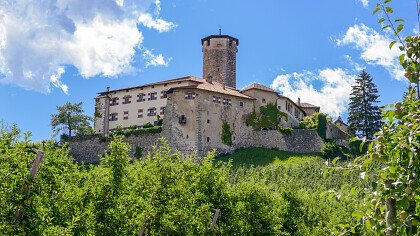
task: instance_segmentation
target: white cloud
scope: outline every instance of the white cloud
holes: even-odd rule
[[[360,58],[364,60],[368,64],[381,66],[387,70],[394,79],[401,80],[405,80],[404,73],[403,69],[399,63],[399,57],[401,52],[398,48],[399,44],[395,44],[391,51],[389,48],[389,44],[392,40],[386,36],[380,34],[376,31],[370,28],[363,24],[356,24],[348,29],[345,35],[340,39],[336,40],[336,44],[339,46],[348,45],[354,46],[356,49],[361,51]]]
[[[144,23],[139,21],[139,17],[143,14],[148,14],[153,18],[148,12],[154,4],[158,15],[160,11],[160,0],[88,0],[10,0],[8,1],[0,1],[0,83],[6,83],[15,84],[29,90],[33,90],[45,93],[51,92],[52,87],[60,88],[64,93],[68,93],[69,89],[61,80],[67,66],[75,66],[83,77],[87,78],[99,75],[104,76],[113,76],[133,70],[131,64],[137,50],[141,47],[143,40],[142,34],[137,26]],[[161,32],[171,24],[159,18],[156,27],[151,27]]]
[[[347,72],[347,71],[340,68],[331,69],[327,68],[316,72],[305,71],[302,73],[295,73],[279,75],[274,80],[270,86],[274,89],[280,91],[283,95],[288,97],[294,101],[296,101],[300,98],[301,102],[305,102],[320,106],[321,107],[321,111],[330,115],[335,118],[346,112],[352,88],[352,85],[354,85],[355,77]],[[315,88],[313,84],[320,84],[320,88]]]
[[[145,49],[143,53],[143,56],[146,60],[146,67],[153,66],[168,66],[169,62],[173,59],[171,58],[166,58],[166,60],[162,54],[154,55],[152,51],[147,49]]]
[[[167,32],[176,27],[177,25],[171,22],[168,22],[160,18],[158,18],[154,19],[151,14],[147,13],[144,13],[139,16],[138,21],[148,28],[154,29],[160,32]]]
[[[363,7],[366,8],[370,5],[369,4],[368,0],[356,0],[361,3],[362,3]]]

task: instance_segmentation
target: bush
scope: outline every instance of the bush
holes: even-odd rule
[[[293,130],[293,128],[283,127],[278,127],[278,130],[282,133],[286,135],[292,134],[291,133]]]
[[[339,157],[343,159],[348,157],[344,150],[333,141],[329,141],[324,143],[322,149],[321,154],[322,152],[322,157],[326,159],[333,159],[337,157]]]
[[[324,140],[326,140],[326,139],[327,119],[325,114],[321,113],[315,113],[311,115],[306,117],[300,122],[299,127],[299,128],[308,129],[316,129],[319,136]]]
[[[222,127],[221,139],[223,144],[230,146],[232,146],[232,133],[230,129],[230,125],[226,122],[223,122]]]
[[[143,128],[151,128],[155,126],[149,122],[145,124],[144,123]]]
[[[349,143],[350,151],[351,156],[355,157],[357,156],[361,156],[366,154],[370,143],[372,141],[366,141],[363,145],[363,147],[361,147],[363,140],[356,138],[352,138]]]

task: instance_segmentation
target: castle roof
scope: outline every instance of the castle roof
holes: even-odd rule
[[[346,126],[348,125],[344,123],[340,115],[334,123],[336,124],[337,123],[341,123],[341,124]]]
[[[97,93],[100,95],[104,95],[113,92],[121,91],[126,90],[134,89],[139,88],[156,85],[171,83],[176,83],[186,81],[191,81],[199,83],[202,83],[204,80],[200,78],[192,76],[184,76],[186,77],[182,77],[169,80],[165,80],[147,84],[130,87],[117,89],[113,90],[105,91]]]
[[[254,89],[256,89],[270,92],[278,94],[276,91],[268,87],[261,84],[255,83],[252,84],[246,87],[241,91],[244,91]]]
[[[302,103],[304,102],[300,103],[300,107],[305,108],[319,108],[321,107],[308,103]]]
[[[224,86],[218,82],[214,82],[210,83],[202,79],[201,83],[197,83],[199,84],[185,86],[175,87],[169,90],[168,93],[169,93],[174,90],[179,89],[195,89],[213,92],[237,97],[242,97],[240,98],[255,100],[255,98],[248,96],[233,88],[228,86]]]
[[[239,40],[237,38],[227,35],[212,35],[208,36],[204,38],[201,39],[201,42],[203,46],[204,42],[212,38],[228,38],[232,40],[236,41],[236,45],[239,46]]]

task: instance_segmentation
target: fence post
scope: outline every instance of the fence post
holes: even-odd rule
[[[29,176],[31,180],[32,181],[35,177],[40,167],[44,153],[43,151],[38,150],[37,153],[36,157],[33,162],[31,167]],[[19,220],[22,215],[23,208],[24,206],[23,205],[26,199],[30,192],[31,185],[32,183],[30,182],[26,184],[24,191],[24,199],[22,204],[22,208],[18,208],[15,214],[14,218],[15,220]]]
[[[221,210],[219,209],[215,209],[215,213],[212,221],[211,228],[212,233],[214,230],[214,228],[216,224],[218,219],[221,215]]]

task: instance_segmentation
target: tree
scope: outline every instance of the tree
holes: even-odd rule
[[[72,136],[72,132],[74,131],[78,132],[79,131],[83,132],[90,127],[90,122],[94,119],[84,114],[84,110],[82,108],[82,102],[72,104],[72,103],[68,102],[62,106],[57,106],[58,113],[51,115],[51,124],[53,131],[57,133],[62,131],[63,132],[68,131],[68,136]]]
[[[356,81],[356,85],[353,86],[350,100],[349,109],[349,133],[352,135],[364,137],[368,139],[372,139],[374,134],[380,130],[381,126],[381,112],[378,106],[374,105],[378,102],[378,91],[375,84],[373,83],[372,78],[364,69],[359,75]]]

